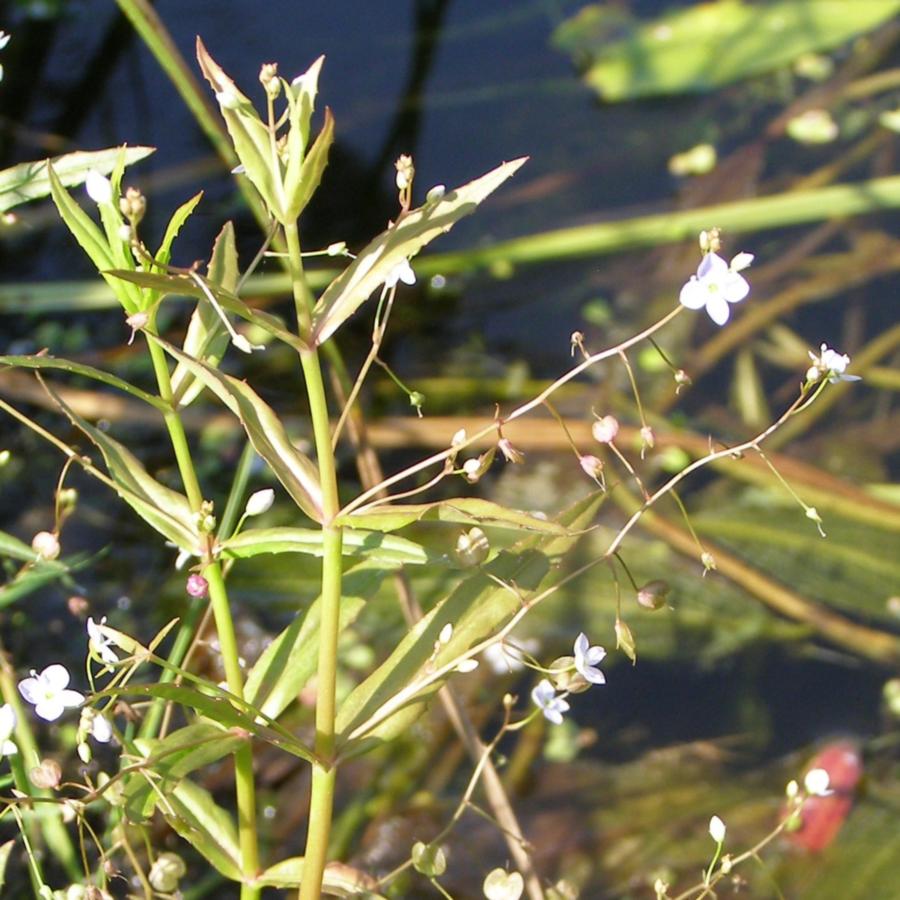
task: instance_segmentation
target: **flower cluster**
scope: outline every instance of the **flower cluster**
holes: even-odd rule
[[[558,672],[562,681],[562,690],[548,679],[542,679],[532,691],[532,700],[547,720],[557,725],[563,722],[563,714],[571,708],[565,698],[570,692],[585,690],[592,684],[606,684],[605,676],[598,666],[606,655],[605,649],[599,646],[591,646],[586,634],[581,633],[575,641],[573,649],[574,656],[568,659],[570,666]]]
[[[845,374],[850,362],[850,357],[846,354],[841,354],[822,343],[820,347],[820,352],[818,356],[809,350],[809,354],[812,364],[807,371],[806,380],[810,383],[815,383],[826,377],[831,384],[843,381],[860,381],[860,376]]]

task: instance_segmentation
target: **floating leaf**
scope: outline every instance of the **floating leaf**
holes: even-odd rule
[[[21,163],[0,172],[0,213],[26,202],[48,196],[51,192],[51,184],[48,169],[48,160]],[[80,151],[53,158],[49,162],[62,186],[73,187],[83,183],[88,173],[93,170],[105,175],[109,174],[117,164],[122,148],[117,147],[99,151]],[[124,148],[126,166],[133,164],[155,152],[155,148],[142,146]]]
[[[185,364],[240,420],[255,450],[268,464],[301,509],[314,520],[320,521],[322,514],[322,497],[317,468],[311,460],[293,446],[281,421],[273,410],[246,384],[187,356],[166,342],[154,337],[175,359]]]
[[[566,529],[559,523],[516,510],[509,509],[499,504],[479,498],[457,498],[452,500],[412,505],[384,505],[337,517],[337,523],[347,527],[368,529],[386,532],[393,531],[418,521],[439,521],[473,525],[485,525],[516,530],[555,535],[566,535]]]
[[[698,3],[670,12],[652,21],[629,27],[620,19],[611,25],[613,34],[626,30],[626,35],[611,38],[607,11],[602,5],[588,5],[573,18],[559,26],[554,35],[555,43],[579,59],[590,58],[584,80],[605,100],[613,102],[649,96],[709,90],[786,66],[803,54],[831,49],[891,19],[900,9],[900,0],[809,0],[800,4],[793,0],[774,0],[764,3],[747,3],[742,0],[720,0],[713,2]]]
[[[302,553],[317,556],[323,556],[323,532],[318,530],[284,527],[246,530],[220,544],[224,557],[244,558],[270,553]],[[374,563],[388,566],[409,565],[419,565],[450,560],[432,555],[420,545],[404,538],[389,536],[379,532],[344,529],[342,542],[344,555],[363,556]]]
[[[429,203],[413,211],[367,245],[356,258],[326,289],[317,303],[313,317],[313,335],[316,343],[320,344],[329,338],[343,322],[353,314],[385,280],[395,267],[412,256],[433,239],[449,230],[455,222],[474,211],[478,204],[518,170],[525,163],[526,157],[502,165],[478,179],[447,193],[439,200]]]

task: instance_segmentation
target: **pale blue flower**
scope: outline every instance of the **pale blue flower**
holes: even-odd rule
[[[820,345],[820,353],[817,357],[813,352],[808,351],[813,364],[807,371],[807,380],[814,383],[825,376],[831,384],[843,381],[856,381],[861,380],[859,376],[845,374],[846,370],[850,363],[850,357],[846,354],[841,354],[824,343]]]
[[[560,725],[563,720],[563,714],[571,708],[563,698],[557,696],[555,689],[548,679],[542,679],[532,691],[532,699],[547,720],[554,724]]]
[[[586,634],[580,633],[574,644],[575,669],[587,681],[593,684],[605,684],[606,680],[604,675],[597,666],[606,656],[606,650],[599,646],[590,646]]]
[[[724,259],[712,251],[704,255],[695,274],[682,287],[679,300],[682,306],[694,310],[705,308],[711,319],[718,325],[722,326],[728,321],[730,314],[729,304],[740,302],[748,295],[750,289],[749,282],[738,272],[749,265],[752,260],[752,255],[744,253],[738,254],[729,265]]]
[[[53,664],[44,669],[40,674],[33,670],[30,677],[19,682],[18,688],[24,699],[35,707],[35,712],[39,717],[48,721],[54,721],[60,717],[66,708],[73,708],[81,706],[85,698],[81,693],[68,689],[70,674],[62,664]]]

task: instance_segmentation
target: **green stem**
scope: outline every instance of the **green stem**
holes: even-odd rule
[[[331,763],[335,748],[337,649],[342,575],[342,529],[332,523],[339,510],[336,472],[325,391],[319,357],[315,349],[301,352],[301,362],[306,384],[323,498],[323,556],[320,635],[317,674],[316,733],[315,750],[327,765],[313,764],[309,819],[303,877],[299,893],[300,900],[316,900],[320,897],[332,820],[336,770]],[[293,292],[301,338],[309,338],[312,298],[304,275],[298,229],[295,223],[285,227]]]
[[[241,900],[254,900],[259,897],[260,889],[249,883],[258,875],[260,867],[256,823],[255,785],[253,770],[252,748],[249,743],[235,754],[235,773],[242,872],[245,880],[241,886]],[[226,678],[228,690],[237,697],[243,697],[243,678],[233,620],[220,564],[217,560],[211,560],[204,568],[203,574],[207,581]],[[199,513],[203,499],[183,425],[173,405],[164,417],[187,496],[193,512]],[[173,397],[169,370],[162,347],[152,341],[147,341],[162,400],[171,405]],[[155,323],[152,316],[148,326],[151,331],[155,331]],[[176,647],[181,647],[185,641],[176,641]]]

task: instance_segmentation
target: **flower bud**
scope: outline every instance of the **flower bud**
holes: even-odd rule
[[[78,491],[74,488],[65,488],[59,491],[57,498],[58,507],[63,514],[68,514],[74,511],[78,501]]]
[[[465,674],[477,669],[479,664],[477,659],[470,658],[461,661],[456,668],[457,673]]]
[[[699,238],[700,249],[702,253],[717,253],[721,248],[720,230],[717,228],[713,228],[708,231],[701,231]]]
[[[197,573],[192,573],[188,578],[186,584],[186,591],[188,595],[196,599],[202,598],[206,596],[208,592],[208,581],[201,575]]]
[[[431,188],[426,195],[426,203],[432,203],[436,202],[444,197],[447,188],[442,184],[438,184]]]
[[[438,645],[446,645],[451,639],[453,632],[453,624],[449,622],[442,627],[438,637]]]
[[[704,567],[704,575],[708,572],[714,570],[717,568],[714,556],[707,551],[703,551],[700,558],[701,562]]]
[[[621,649],[634,665],[636,662],[636,644],[632,633],[628,625],[617,617],[615,624],[616,645],[617,649]]]
[[[31,543],[31,547],[37,555],[39,559],[48,560],[56,559],[60,553],[60,546],[57,536],[53,533],[45,531],[41,531],[34,535]]]
[[[599,442],[608,444],[614,442],[619,430],[619,424],[616,418],[608,414],[594,422],[592,426],[592,434],[595,440]]]
[[[250,496],[245,507],[245,514],[249,517],[257,516],[266,512],[272,507],[274,500],[274,490],[270,488],[257,491]]]
[[[165,852],[158,855],[152,866],[148,876],[149,881],[154,890],[165,893],[171,893],[177,890],[179,881],[186,873],[186,865],[180,856],[170,852]]]
[[[900,718],[900,678],[892,678],[885,683],[882,689],[882,694],[889,712],[894,718]]]
[[[651,427],[649,426],[643,426],[640,430],[640,434],[642,446],[641,453],[643,454],[646,449],[653,449],[655,445],[655,437]]]
[[[468,568],[481,564],[488,557],[490,546],[487,536],[479,527],[474,527],[467,532],[460,535],[457,540],[456,547],[456,555],[462,565]]]
[[[692,380],[686,372],[682,369],[678,369],[674,374],[674,379],[676,383],[676,392],[682,387],[689,386],[692,384]]]
[[[516,448],[507,438],[501,438],[498,442],[497,446],[500,451],[507,462],[518,464],[524,462],[524,453]]]
[[[726,827],[722,819],[714,814],[710,820],[708,829],[710,835],[715,842],[719,844],[723,843],[726,835]]]
[[[440,845],[426,844],[420,841],[413,844],[411,855],[414,869],[429,878],[438,877],[446,871],[446,856]]]
[[[124,196],[119,199],[119,207],[123,216],[135,227],[140,223],[144,216],[146,211],[146,198],[139,189],[132,187],[128,187]]]
[[[637,596],[637,602],[642,608],[654,611],[660,609],[666,605],[666,599],[670,591],[670,586],[665,580],[654,580],[649,582],[639,589]]]
[[[422,416],[421,409],[426,400],[426,396],[422,393],[418,391],[412,391],[409,395],[409,401],[411,406],[416,409],[420,417]]]
[[[277,75],[277,63],[266,63],[261,66],[259,77],[260,82],[263,86],[269,99],[276,99],[281,90],[281,82]]]
[[[580,466],[587,475],[600,483],[602,476],[604,466],[602,461],[598,457],[591,455],[581,455],[579,459]]]
[[[5,467],[9,462],[11,458],[11,452],[7,449],[3,449],[5,450],[0,451],[0,468]]]
[[[198,512],[195,517],[198,528],[202,533],[208,534],[214,531],[216,524],[216,519],[213,513],[214,505],[212,501],[203,501]]]
[[[345,254],[347,248],[346,241],[339,241],[329,245],[326,250],[327,255],[332,257]]]
[[[112,187],[110,180],[95,170],[91,170],[87,175],[85,181],[85,187],[89,197],[98,205],[111,205],[113,200]]]
[[[396,185],[399,191],[405,191],[411,186],[415,172],[412,157],[406,154],[402,154],[397,160],[395,164],[396,174]]]

